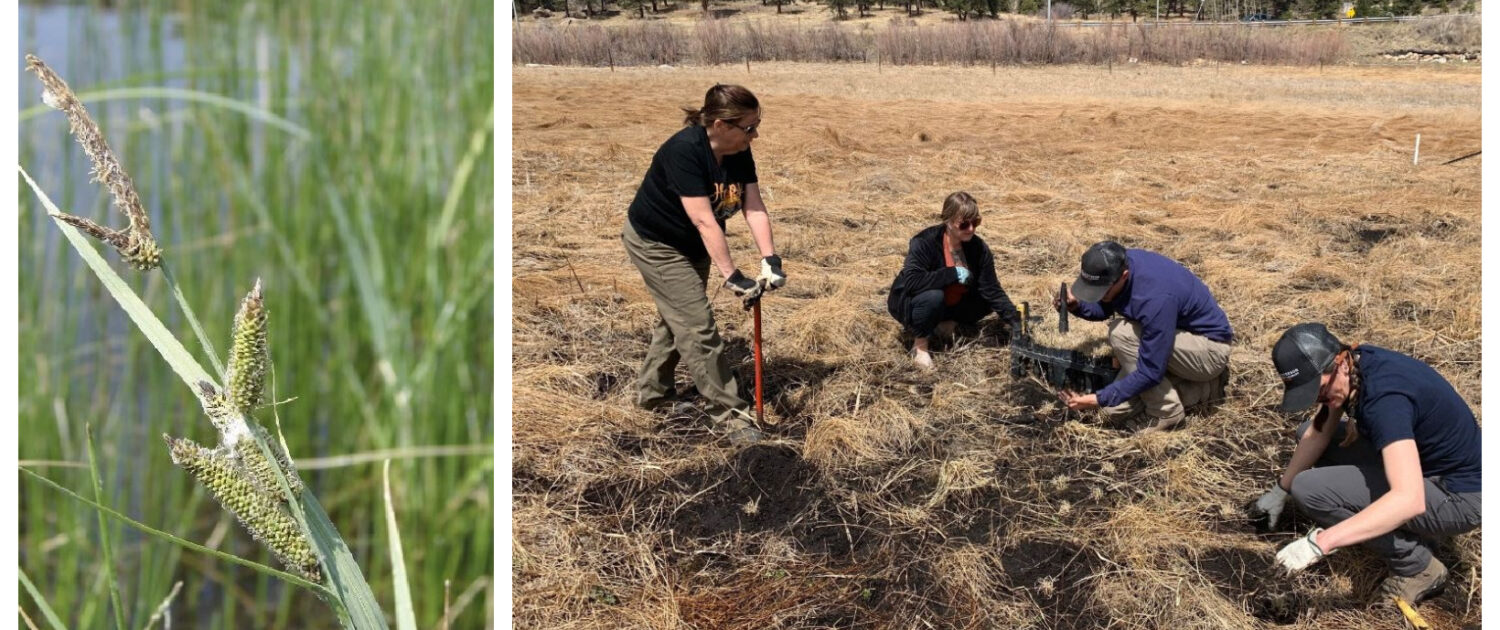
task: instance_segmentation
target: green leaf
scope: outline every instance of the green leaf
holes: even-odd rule
[[[104,573],[110,593],[117,628],[125,630],[124,614],[116,575],[108,524],[102,513],[97,513],[100,540],[103,551],[105,567]],[[102,504],[104,500],[95,447],[92,437],[91,425],[86,423],[85,429],[91,479],[95,500]]]
[[[156,87],[109,89],[74,94],[82,102],[101,102],[113,100],[142,99],[169,99],[196,102],[230,110],[284,131],[300,140],[309,140],[312,134],[306,129],[286,119],[264,109],[216,94],[180,88]],[[20,111],[18,123],[52,110],[48,105],[38,104]]]
[[[40,593],[31,581],[24,570],[18,568],[20,581],[25,589],[31,596],[44,617],[50,624],[54,630],[66,630],[66,626],[61,621],[45,599]]]
[[[88,499],[66,488],[52,480],[26,468],[19,467],[20,471],[83,503],[92,507],[101,513],[119,520],[145,533],[183,547],[208,554],[219,558],[284,580],[327,596],[332,594],[327,587],[314,583],[294,574],[203,546],[151,527]]]
[[[388,530],[390,557],[392,563],[396,612],[396,626],[398,630],[416,630],[417,628],[406,570],[404,563],[404,553],[392,498],[389,473],[391,460],[386,459],[383,466],[385,512]]]
[[[299,496],[314,545],[323,553],[325,573],[348,618],[346,626],[359,630],[385,629],[389,627],[358,565],[354,560],[348,546],[339,536],[324,511],[311,492],[305,491]]]

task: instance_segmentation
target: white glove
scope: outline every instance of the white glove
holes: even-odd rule
[[[1285,507],[1288,495],[1286,491],[1281,489],[1279,482],[1273,484],[1273,488],[1264,494],[1249,508],[1249,515],[1252,520],[1265,519],[1266,529],[1274,529]]]
[[[1276,558],[1277,562],[1290,572],[1299,572],[1317,561],[1327,554],[1316,544],[1316,536],[1324,530],[1315,526],[1308,534],[1285,546],[1278,552]]]
[[[747,308],[750,301],[760,297],[763,287],[758,281],[749,279],[742,274],[737,268],[725,282],[725,287],[731,289],[738,297],[747,302]]]
[[[786,283],[787,278],[781,267],[781,260],[778,254],[762,258],[762,273],[756,280],[767,290],[777,289],[783,287]]]
[[[971,273],[966,267],[960,266],[955,267],[957,273],[959,284],[967,284]]]

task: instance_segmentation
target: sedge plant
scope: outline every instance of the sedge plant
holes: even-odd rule
[[[195,480],[285,567],[283,571],[193,543],[125,516],[102,504],[96,467],[92,467],[96,500],[90,500],[29,469],[21,469],[30,477],[96,509],[102,518],[108,515],[157,538],[271,575],[313,592],[329,605],[343,628],[363,630],[388,627],[386,619],[350,550],[300,477],[283,441],[257,422],[252,414],[264,401],[265,384],[270,366],[269,333],[270,319],[261,282],[257,279],[236,313],[227,364],[221,369],[201,326],[175,284],[131,179],[114,155],[99,128],[66,83],[37,57],[27,54],[27,67],[43,84],[43,101],[67,115],[71,131],[93,164],[93,178],[108,190],[128,222],[122,228],[112,228],[60,211],[23,168],[19,171],[62,233],[102,284],[195,396],[218,436],[213,447],[165,434],[164,455]],[[161,270],[199,341],[211,357],[218,379],[199,364],[117,272],[100,255],[83,235],[90,236],[112,247],[126,264],[143,273]],[[397,626],[414,627],[394,519],[386,494],[393,557],[397,559]],[[110,571],[110,585],[117,626],[124,627],[118,587]],[[34,587],[28,590],[50,624],[57,618]],[[109,537],[100,536],[106,558],[110,555]]]

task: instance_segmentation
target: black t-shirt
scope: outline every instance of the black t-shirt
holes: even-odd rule
[[[721,230],[726,219],[742,210],[746,185],[758,182],[751,149],[723,157],[722,165],[715,161],[705,127],[688,126],[672,136],[658,149],[628,211],[629,223],[642,238],[672,246],[691,259],[700,260],[708,257],[701,235],[689,218],[681,201],[681,197],[708,197]]]
[[[1468,405],[1442,376],[1425,363],[1397,352],[1362,344],[1356,351],[1360,354],[1359,367],[1361,377],[1360,396],[1354,415],[1359,424],[1360,434],[1370,440],[1377,450],[1402,439],[1414,439],[1417,449],[1423,477],[1442,477],[1442,485],[1451,492],[1481,492],[1481,451],[1480,428]]]

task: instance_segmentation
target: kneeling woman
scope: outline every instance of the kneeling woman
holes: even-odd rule
[[[967,192],[955,192],[947,197],[942,208],[942,223],[922,230],[911,239],[905,261],[889,292],[888,311],[914,338],[911,355],[916,365],[931,370],[933,364],[929,351],[929,339],[936,333],[951,334],[957,323],[973,324],[991,312],[995,313],[1014,331],[1019,329],[1020,315],[997,279],[992,252],[976,233],[981,220],[976,201]]]
[[[1279,551],[1277,559],[1287,570],[1299,571],[1341,547],[1361,543],[1384,558],[1392,573],[1379,587],[1383,595],[1398,596],[1413,604],[1437,591],[1447,581],[1447,568],[1433,556],[1431,540],[1470,531],[1480,525],[1481,489],[1480,429],[1470,408],[1447,381],[1427,364],[1397,352],[1367,345],[1344,346],[1322,324],[1308,323],[1288,329],[1274,347],[1273,362],[1286,387],[1281,410],[1294,413],[1321,402],[1320,412],[1300,429],[1300,440],[1282,477],[1255,505],[1273,527],[1288,494],[1320,526]]]

